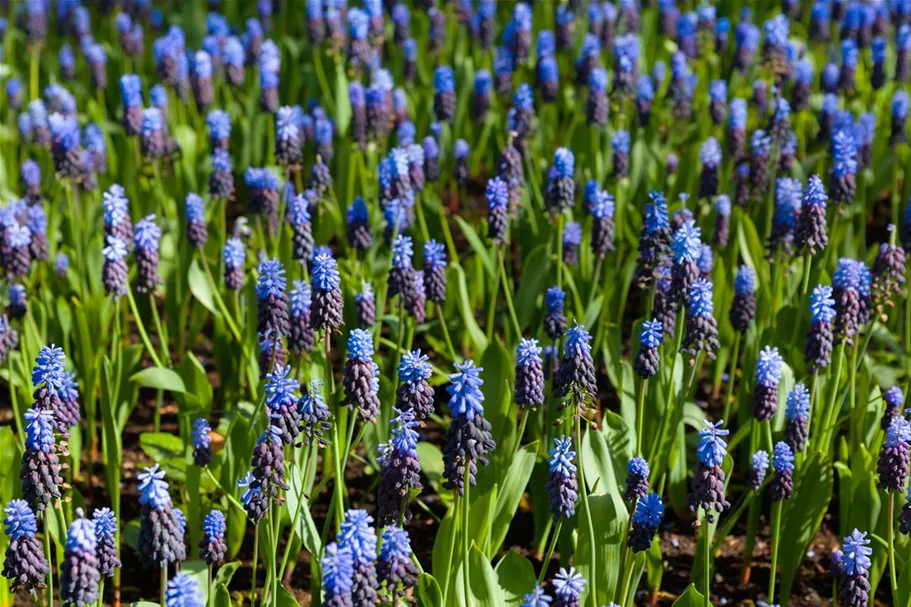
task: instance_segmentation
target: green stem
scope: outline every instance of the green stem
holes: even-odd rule
[[[234,496],[232,492],[226,491],[219,481],[214,475],[209,467],[207,466],[203,467],[203,469],[222,494],[226,496],[231,503],[237,508],[241,510],[245,510],[243,504]]]
[[[623,606],[627,605],[627,596],[630,590],[631,579],[632,579],[635,560],[634,556],[625,568],[624,577],[620,592],[617,598],[620,602],[619,605]]]
[[[470,500],[469,496],[470,486],[470,466],[465,465],[465,470],[463,482],[464,492],[464,498],[462,501],[463,515],[462,543],[463,545],[463,574],[462,578],[464,598],[467,604],[471,604],[470,581],[470,563],[469,559],[470,551],[469,523],[470,511]]]
[[[443,303],[440,302],[435,304],[436,311],[439,318],[439,321],[442,328],[444,339],[448,350],[452,358],[453,362],[457,362],[458,358],[450,336],[445,317],[443,307]]]
[[[832,383],[828,408],[824,412],[824,418],[825,422],[822,429],[823,433],[822,435],[823,439],[819,445],[819,450],[827,449],[835,429],[834,425],[837,419],[837,411],[835,411],[835,405],[837,400],[839,383],[841,378],[845,355],[845,342],[843,339],[839,346],[838,353],[835,359],[835,366],[836,366],[834,383]]]
[[[166,605],[167,587],[167,567],[161,567],[160,570],[160,595],[161,605]]]
[[[588,494],[585,482],[584,469],[580,461],[578,466],[579,476],[579,486],[581,490],[580,498],[582,503],[583,514],[587,528],[591,544],[591,571],[598,572],[597,566],[596,549],[594,545],[594,529],[590,507],[588,501]],[[581,435],[582,417],[577,414],[575,431],[576,437],[576,447],[580,453],[582,444]],[[597,607],[597,585],[596,576],[592,576],[591,582],[591,592],[592,606]]]
[[[251,586],[249,598],[251,607],[255,607],[256,597],[256,585],[258,561],[259,537],[259,523],[257,522],[254,526],[254,547],[252,565],[253,568]]]
[[[781,515],[783,501],[778,499],[773,506],[772,517],[772,553],[768,599],[770,604],[774,603],[774,598],[777,567],[779,546]]]
[[[521,420],[513,452],[513,458],[509,461],[514,461],[515,457],[515,454],[517,454],[521,446],[522,439],[524,435],[528,419],[532,412],[526,409],[521,409],[520,411],[522,415],[522,420]]]
[[[774,452],[774,443],[772,433],[771,424],[771,420],[766,420],[762,422],[764,434],[765,444],[767,450],[770,455]]]
[[[51,548],[51,542],[48,519],[51,511],[45,508],[44,515],[44,536],[45,550],[48,566],[48,576],[47,591],[48,607],[54,607],[54,567],[53,556]]]
[[[493,338],[496,316],[496,311],[498,299],[500,280],[495,280],[493,286],[493,290],[488,309],[486,328],[486,337],[488,342],[492,340]],[[496,263],[500,264],[501,249],[499,245],[495,244],[494,247],[494,254],[496,259]]]
[[[499,270],[503,285],[503,290],[509,313],[516,335],[517,341],[521,336],[521,330],[513,300],[512,293],[505,268],[504,257],[503,255],[499,255]]]
[[[703,549],[704,603],[704,607],[711,607],[711,592],[710,588],[711,578],[711,547],[712,541],[710,524],[706,518],[702,522],[704,536],[703,541]]]
[[[642,445],[644,422],[644,404],[646,389],[646,383],[644,379],[640,377],[639,380],[637,404],[637,415],[636,420],[637,424],[636,443],[636,451],[637,455],[642,456]]]
[[[291,524],[291,534],[297,533],[297,525],[301,515],[304,502],[305,487],[305,483],[307,468],[309,461],[310,449],[304,452],[301,467],[301,483],[298,495],[298,502]],[[286,545],[280,566],[278,570],[284,577],[290,554],[291,543],[290,538]]]
[[[139,333],[145,347],[153,361],[157,367],[163,367],[162,363],[151,344],[143,322],[139,313],[129,284],[127,284],[127,295],[130,307],[134,316]]]
[[[896,603],[899,595],[898,590],[897,577],[895,565],[894,529],[895,523],[894,513],[895,507],[894,503],[895,499],[895,491],[889,491],[888,534],[888,540],[889,552],[888,556],[890,579],[890,585],[893,599]]]
[[[449,541],[447,553],[447,565],[445,569],[447,573],[447,581],[442,590],[443,595],[443,599],[442,603],[443,607],[448,607],[447,600],[450,586],[453,582],[452,569],[455,547],[456,531],[457,533],[456,523],[458,519],[457,513],[461,512],[460,503],[460,498],[456,490],[454,502],[452,508],[452,515],[450,521],[450,528]]]
[[[735,382],[735,378],[740,348],[742,336],[742,332],[736,330],[733,349],[730,364],[730,368],[726,390],[726,394],[724,402],[724,415],[722,419],[730,422],[731,409],[733,405],[732,399]]]
[[[562,517],[556,524],[553,535],[549,543],[548,547],[538,578],[538,585],[543,584],[544,577],[546,576],[550,562],[552,558],[561,530],[563,522]]]
[[[159,338],[161,346],[163,359],[167,361],[167,365],[171,367],[171,361],[169,352],[168,339],[167,333],[162,324],[155,300],[154,294],[150,292],[149,295],[149,302],[152,313],[154,326]]]

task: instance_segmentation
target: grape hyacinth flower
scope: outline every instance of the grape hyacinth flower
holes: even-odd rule
[[[778,387],[781,377],[781,368],[783,360],[777,348],[766,346],[759,354],[754,377],[756,383],[752,398],[752,409],[754,417],[759,421],[769,421],[774,417],[778,404]]]
[[[48,220],[43,205],[39,204],[34,204],[29,206],[26,215],[26,226],[30,235],[28,250],[31,258],[37,261],[47,261],[49,256],[49,247],[47,231],[48,227]]]
[[[78,424],[80,420],[80,415],[77,391],[70,395],[68,383],[71,379],[65,371],[64,364],[65,356],[61,348],[52,346],[44,346],[40,349],[36,358],[31,377],[34,389],[33,396],[35,408],[50,412],[53,416],[53,428],[66,436],[69,429]]]
[[[279,198],[278,189],[278,180],[274,173],[268,169],[248,167],[243,175],[249,192],[249,210],[254,213],[261,212],[265,215],[270,234],[274,234],[278,227]]]
[[[349,206],[346,213],[346,235],[350,245],[357,250],[364,251],[369,247],[373,239],[369,222],[369,212],[366,204],[364,200],[361,196],[357,196]],[[309,227],[309,217],[306,223]]]
[[[639,499],[633,514],[627,545],[635,554],[649,549],[663,519],[664,511],[664,506],[660,496],[655,492]]]
[[[579,490],[577,476],[577,468],[573,461],[577,453],[572,450],[572,438],[567,436],[554,437],[554,448],[548,452],[550,456],[548,460],[549,473],[546,488],[549,495],[550,510],[555,521],[571,518],[575,512],[575,505],[579,498]]]
[[[92,605],[98,601],[98,587],[100,580],[99,563],[97,555],[97,541],[94,524],[84,517],[82,509],[78,507],[75,511],[76,517],[69,527],[64,552],[64,559],[61,565],[60,594],[63,605],[73,605],[77,607]]]
[[[544,588],[536,581],[534,586],[531,592],[524,595],[521,602],[520,607],[551,607],[552,598],[546,594]],[[597,4],[593,4],[592,7],[597,7]]]
[[[437,303],[445,302],[447,293],[446,270],[448,264],[444,245],[432,239],[424,244],[424,264],[423,277],[425,294],[430,301]]]
[[[629,132],[624,130],[619,130],[614,132],[611,143],[613,154],[613,176],[617,179],[626,179],[629,175],[629,167],[630,137]]]
[[[10,284],[8,287],[8,296],[9,304],[7,310],[10,318],[16,320],[24,317],[28,310],[28,302],[26,294],[25,286],[20,284]]]
[[[314,331],[310,323],[310,310],[312,298],[311,288],[305,281],[297,280],[292,283],[293,287],[289,297],[289,326],[288,343],[290,351],[300,354],[312,352],[315,345]]]
[[[639,334],[640,345],[633,363],[635,372],[643,379],[647,379],[654,376],[658,372],[660,360],[660,355],[658,349],[663,339],[663,329],[662,324],[657,318],[651,321],[645,320],[642,324]]]
[[[809,102],[814,76],[813,67],[809,60],[802,58],[795,63],[795,79],[792,91],[790,104],[794,111],[800,111],[808,108]]]
[[[114,576],[116,569],[121,567],[121,562],[118,556],[116,535],[117,531],[117,522],[113,512],[108,508],[102,508],[94,511],[92,519],[94,532],[96,540],[96,555],[98,562],[98,570],[101,575],[109,578]]]
[[[327,446],[324,436],[331,428],[331,414],[325,401],[321,394],[320,389],[322,382],[314,379],[310,384],[307,392],[301,396],[298,402],[298,410],[302,423],[302,433],[304,437],[304,442],[308,445],[315,443],[321,448]]]
[[[894,418],[901,417],[904,400],[904,396],[899,386],[893,386],[886,391],[883,397],[885,404],[883,415],[881,421],[881,429],[886,430]]]
[[[285,292],[287,285],[284,268],[278,259],[265,259],[259,264],[256,290],[258,305],[258,321],[257,330],[261,333],[272,330],[278,338],[287,335],[289,331],[288,299]]]
[[[671,291],[673,300],[678,302],[688,294],[691,286],[700,275],[697,262],[702,253],[701,231],[692,221],[686,221],[673,234],[672,246],[674,261]]]
[[[363,421],[374,421],[379,410],[380,405],[374,382],[376,367],[372,359],[374,352],[373,338],[371,333],[363,329],[352,329],[349,334],[347,342],[347,352],[348,358],[345,364],[342,382],[345,392],[343,404],[352,410],[356,408]]]
[[[750,186],[751,180],[749,163],[745,162],[741,162],[735,169],[735,202],[742,207],[746,206],[750,197]]]
[[[517,358],[515,369],[515,389],[514,394],[515,402],[522,408],[530,407],[533,409],[544,404],[544,379],[543,360],[541,356],[542,350],[536,339],[528,339],[522,338],[519,343],[516,350]]]
[[[463,139],[457,139],[454,145],[454,159],[455,157],[454,176],[459,187],[464,187],[467,183],[469,176],[469,169],[467,164],[467,160],[470,150],[468,143]]]
[[[614,224],[615,202],[613,197],[607,191],[597,190],[590,208],[590,212],[593,217],[591,244],[592,251],[599,259],[603,259],[609,251],[614,251]],[[564,236],[564,258],[566,255],[566,245]],[[579,240],[581,241],[581,234]]]
[[[276,363],[272,372],[266,374],[265,391],[265,402],[274,436],[280,438],[281,442],[287,445],[292,445],[300,432],[300,418],[297,408],[297,399],[294,393],[299,387],[298,383],[293,377],[289,377],[291,371],[291,367]]]
[[[312,232],[311,215],[309,209],[310,204],[308,190],[302,194],[298,194],[292,199],[288,208],[286,219],[292,230],[292,259],[309,263],[312,259],[315,245]]]
[[[552,213],[562,212],[572,208],[575,203],[575,184],[574,180],[575,166],[575,157],[569,149],[562,147],[555,152],[551,176],[547,185],[546,196],[549,207]]]
[[[721,148],[717,141],[714,137],[709,137],[701,146],[699,155],[702,168],[700,179],[699,197],[709,199],[713,197],[717,194],[719,178],[718,172],[721,162]]]
[[[772,457],[772,465],[774,473],[771,483],[771,500],[774,502],[791,499],[793,492],[793,484],[794,456],[791,447],[785,442],[778,442],[774,447],[774,451]]]
[[[878,487],[889,492],[901,491],[905,486],[908,478],[911,459],[911,425],[903,416],[898,416],[891,421],[885,432],[885,440],[879,455],[877,470],[879,476]]]
[[[20,499],[15,499],[8,502],[3,511],[6,515],[3,521],[5,532],[9,539],[1,574],[10,581],[10,592],[14,593],[21,589],[31,593],[45,587],[45,580],[49,572],[49,566],[42,547],[36,536],[37,530],[36,518],[27,501]]]
[[[156,464],[138,475],[140,496],[139,501],[141,507],[140,528],[137,544],[142,568],[166,568],[168,564],[182,561],[187,557],[183,537],[184,533],[183,514],[172,506],[171,498],[168,492],[168,483],[164,480],[165,472]]]
[[[695,477],[693,481],[688,499],[690,512],[696,513],[700,507],[704,509],[706,518],[709,523],[713,523],[716,515],[720,515],[724,510],[730,508],[730,503],[725,499],[724,488],[725,474],[721,467],[727,452],[727,445],[724,437],[728,435],[730,431],[721,429],[723,421],[719,421],[713,424],[707,420],[703,420],[704,427],[699,434],[700,440],[697,450],[698,463]]]
[[[830,182],[830,189],[832,193],[832,200],[836,203],[847,203],[853,201],[856,189],[855,174],[857,169],[856,150],[856,143],[852,134],[846,130],[841,130],[834,134],[832,145],[833,167],[832,176]]]
[[[64,480],[60,473],[60,464],[54,437],[54,419],[50,411],[33,407],[25,412],[24,417],[26,422],[24,452],[22,456],[20,477],[22,481],[22,492],[28,503],[40,513],[45,511],[52,501],[61,497]]]
[[[311,169],[309,188],[316,193],[319,199],[324,199],[332,188],[332,178],[330,170],[319,153],[317,153],[315,162]],[[327,158],[331,161],[331,154]]]
[[[210,194],[213,198],[229,200],[233,198],[235,190],[235,185],[231,158],[228,150],[216,149],[212,155],[212,172],[209,178],[209,190]]]
[[[228,150],[231,133],[231,119],[229,114],[222,110],[211,110],[206,117],[206,124],[208,131],[210,147],[214,150]]]
[[[161,230],[155,222],[155,215],[150,215],[138,221],[134,229],[135,256],[137,265],[137,290],[141,293],[151,293],[161,281],[158,273],[159,265],[159,251],[161,235]]]
[[[629,460],[627,468],[626,491],[625,489],[624,500],[634,502],[634,503],[647,495],[649,487],[650,468],[646,460],[641,457],[634,457]]]
[[[579,248],[581,244],[582,236],[582,227],[580,223],[574,221],[570,221],[565,224],[562,236],[563,254],[563,262],[570,266],[576,266],[579,262]]]
[[[758,492],[761,488],[765,480],[770,463],[769,454],[765,451],[760,449],[753,454],[750,461],[750,473],[747,485],[751,491]]]
[[[709,101],[710,99],[709,109],[713,124],[718,125],[723,123],[727,114],[727,94],[728,96],[727,83],[725,80],[713,80],[709,86]]]
[[[48,123],[50,130],[50,141],[55,170],[62,178],[79,179],[83,173],[82,164],[82,149],[80,145],[80,134],[78,124],[75,116],[67,116],[57,113],[49,115]]]
[[[891,102],[891,132],[889,142],[892,146],[907,141],[906,127],[908,115],[911,110],[911,97],[907,91],[900,89],[894,93]],[[909,47],[911,47],[911,32],[908,33],[909,43]]]
[[[143,109],[141,119],[141,131],[140,148],[143,157],[148,160],[156,160],[162,158],[165,154],[165,142],[163,130],[163,117],[162,112],[157,107]]]
[[[193,424],[192,437],[194,463],[198,466],[206,466],[210,462],[212,457],[210,432],[211,428],[206,418],[202,417],[194,420]]]
[[[141,78],[135,74],[124,74],[121,78],[119,83],[120,89],[121,99],[123,107],[123,115],[121,123],[127,136],[136,136],[140,134],[142,126],[142,85]]]
[[[902,534],[907,535],[911,534],[911,488],[910,486],[905,496],[905,502],[903,505],[898,517],[899,525],[899,530]]]
[[[165,600],[165,607],[205,607],[205,603],[197,580],[189,574],[185,573],[178,573],[168,581],[167,586]]]
[[[275,159],[280,166],[297,167],[301,164],[302,156],[302,146],[303,142],[298,124],[298,117],[294,107],[284,106],[278,109],[275,118]]]
[[[377,603],[377,592],[379,587],[376,571],[377,549],[377,539],[375,531],[371,525],[374,519],[364,510],[352,509],[345,513],[337,538],[340,549],[350,549],[353,561],[353,582],[351,593],[353,605],[373,605]]]
[[[518,88],[513,96],[513,106],[507,114],[508,129],[515,134],[514,138],[516,145],[519,149],[525,149],[527,140],[533,135],[535,118],[534,94],[530,86],[526,83],[522,83]]]
[[[312,285],[311,324],[316,332],[324,329],[328,332],[338,328],[342,325],[343,301],[340,286],[340,277],[335,259],[329,253],[320,253],[314,257],[312,274],[313,278]]]
[[[800,210],[797,221],[796,238],[799,250],[806,248],[812,256],[819,250],[824,250],[828,245],[828,240],[826,220],[826,204],[828,197],[821,179],[816,175],[811,175],[804,190]]]
[[[802,452],[806,446],[808,435],[808,425],[810,409],[810,394],[808,389],[800,382],[792,389],[787,398],[785,437],[793,452]]]
[[[231,290],[238,291],[242,288],[244,280],[244,265],[246,257],[246,252],[243,243],[240,238],[235,236],[228,239],[223,250],[224,273],[225,283],[226,287]]]
[[[609,101],[607,97],[607,73],[605,69],[599,67],[591,70],[588,79],[588,94],[586,110],[587,123],[591,126],[596,126],[603,127],[607,125],[609,116]],[[556,66],[556,61],[552,58],[548,59]],[[556,96],[556,90],[553,95]]]
[[[16,78],[9,78],[6,83],[7,102],[10,109],[18,112],[21,108],[22,99],[21,96],[21,90],[22,86],[20,80]]]
[[[864,267],[862,263],[848,258],[842,258],[838,260],[833,278],[833,294],[835,301],[835,335],[839,342],[843,340],[849,345],[853,345],[853,338],[862,322],[863,295],[861,294]]]
[[[433,107],[436,120],[443,122],[450,122],[454,119],[456,106],[455,83],[452,68],[446,65],[441,65],[436,68],[433,78],[434,96]]]
[[[561,568],[556,575],[552,583],[556,599],[553,604],[553,607],[581,607],[581,596],[587,583],[580,573],[577,573],[574,567],[570,567],[569,570]]]
[[[642,229],[639,241],[639,254],[637,273],[640,288],[645,288],[654,280],[659,260],[664,255],[670,253],[671,237],[666,198],[661,192],[654,190],[648,193],[649,201],[646,203]]]
[[[106,69],[107,57],[104,48],[101,44],[91,44],[85,51],[85,57],[90,69],[91,80],[92,88],[103,90],[107,87],[107,78]]]
[[[201,50],[192,55],[192,65],[190,83],[195,101],[200,112],[206,113],[212,102],[214,94],[212,80],[213,63],[212,58],[209,53],[204,50]]]
[[[225,543],[226,523],[224,515],[220,510],[213,509],[204,517],[203,524],[203,536],[199,543],[199,558],[204,561],[211,567],[224,561],[227,551],[227,547]]]
[[[364,326],[371,327],[375,326],[376,316],[376,311],[375,296],[372,287],[370,283],[365,283],[361,292],[355,294],[355,312],[359,323]]]
[[[414,411],[401,411],[394,408],[395,417],[390,422],[393,426],[389,443],[380,445],[380,455],[377,460],[381,467],[381,473],[378,494],[378,519],[381,526],[391,525],[400,520],[411,521],[411,513],[408,501],[413,491],[420,491],[422,487],[420,479],[421,468],[417,450],[418,433],[413,429],[420,425],[415,419]]]
[[[20,170],[20,175],[25,191],[25,198],[32,202],[36,202],[40,200],[41,196],[41,177],[40,166],[34,159],[27,159],[22,164]]]
[[[382,533],[382,542],[376,567],[377,577],[380,583],[385,585],[386,589],[392,600],[392,604],[396,604],[400,592],[405,594],[416,586],[419,573],[413,559],[413,553],[408,532],[391,523]]]
[[[756,273],[750,266],[741,265],[738,269],[734,285],[735,295],[729,314],[729,318],[734,329],[744,333],[749,327],[756,315],[755,291],[756,287]]]
[[[764,197],[769,185],[768,161],[771,148],[772,140],[770,136],[762,129],[758,129],[751,135],[750,146],[751,152],[749,169],[750,185],[753,196],[757,198]]]
[[[640,127],[646,127],[650,121],[652,104],[654,100],[655,92],[653,81],[648,75],[643,75],[639,80],[637,85],[636,100],[636,108]]]
[[[350,548],[340,548],[335,542],[326,546],[321,561],[321,565],[325,594],[324,607],[347,607],[352,605],[352,593],[354,570],[354,561]]]
[[[392,266],[389,271],[388,292],[389,297],[401,296],[403,301],[409,297],[409,291],[413,285],[413,279],[414,269],[412,265],[413,248],[412,239],[406,235],[398,234],[392,244]]]
[[[810,298],[811,323],[807,338],[805,353],[805,362],[810,364],[814,372],[827,368],[831,361],[831,356],[834,339],[833,330],[833,320],[837,317],[832,287],[819,284],[813,291]]]
[[[117,236],[106,236],[105,241],[105,246],[102,251],[104,259],[102,271],[102,281],[106,295],[113,295],[115,299],[128,293],[128,269],[125,259],[128,251],[123,240]]]
[[[424,166],[423,168],[425,180],[429,182],[436,182],[439,178],[440,174],[439,155],[439,147],[435,137],[428,136],[423,139],[422,144],[424,159]]]
[[[282,430],[274,423],[276,418],[271,418],[272,425],[266,428],[258,438],[251,457],[252,486],[258,488],[264,497],[264,506],[268,509],[270,500],[278,503],[280,499],[280,491],[288,491],[288,487],[284,480],[285,474],[285,462],[283,446]]]
[[[360,82],[354,81],[349,84],[348,94],[351,111],[350,132],[352,141],[362,149],[366,146],[368,130],[366,95],[364,87]]]
[[[488,181],[485,194],[487,201],[488,237],[500,244],[504,243],[506,239],[506,233],[509,221],[508,207],[509,201],[509,191],[506,182],[499,177],[495,177]]]
[[[30,246],[32,239],[32,235],[31,231],[27,225],[21,225],[15,221],[12,226],[6,229],[6,244],[9,249],[8,253],[4,254],[4,265],[10,279],[14,279],[26,275],[29,271],[31,260]]]
[[[10,326],[9,321],[6,315],[0,315],[0,364],[6,361],[7,355],[18,347],[19,338],[17,331]]]
[[[885,323],[888,318],[887,309],[894,306],[893,298],[900,297],[904,283],[905,253],[903,248],[895,244],[893,237],[895,230],[894,226],[890,224],[887,228],[890,234],[890,243],[881,243],[871,270],[872,278],[871,293],[870,297],[873,308]]]
[[[208,238],[208,234],[205,219],[204,204],[202,198],[197,194],[191,192],[187,196],[185,202],[185,213],[187,224],[187,235],[188,241],[192,246],[197,248],[204,247]]]
[[[838,578],[838,604],[844,607],[866,607],[869,603],[869,597],[871,590],[869,579],[869,570],[872,565],[870,557],[873,553],[867,533],[854,529],[850,536],[845,537],[842,546],[843,555],[840,574]]]
[[[568,329],[565,335],[564,352],[554,382],[554,393],[558,396],[564,398],[571,395],[569,402],[563,403],[563,407],[571,405],[576,408],[575,414],[581,416],[585,413],[587,405],[586,400],[593,397],[597,394],[597,388],[594,364],[591,354],[591,341],[592,337],[583,326],[576,324]]]
[[[420,422],[424,420],[432,414],[434,409],[434,392],[428,381],[432,373],[432,367],[426,354],[422,354],[420,350],[414,350],[403,354],[397,369],[400,384],[397,390],[395,407],[401,412],[412,412],[416,420]]]
[[[494,450],[496,445],[491,435],[491,424],[485,419],[483,406],[484,396],[480,389],[484,381],[479,377],[483,369],[475,366],[472,360],[468,359],[462,363],[455,363],[456,372],[449,376],[450,383],[446,389],[451,398],[447,404],[452,418],[446,437],[446,443],[443,453],[445,488],[455,490],[460,496],[464,496],[466,489],[466,479],[470,486],[474,486],[478,465],[486,465],[488,460],[486,456]]]

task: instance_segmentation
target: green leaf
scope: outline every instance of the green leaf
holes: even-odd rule
[[[158,367],[149,367],[133,375],[130,380],[137,383],[143,387],[166,390],[178,393],[186,393],[185,384],[179,375],[174,371],[170,369]]]
[[[495,280],[497,276],[496,262],[473,227],[458,215],[453,216],[465,236],[469,244],[482,262],[491,280]]]
[[[213,583],[216,587],[221,584],[228,586],[234,575],[241,565],[241,561],[233,561],[224,564],[220,567],[218,569],[214,577]],[[216,600],[217,598],[217,590],[216,592]]]
[[[528,559],[511,550],[498,563],[495,570],[501,592],[507,605],[517,605],[521,603],[525,594],[531,591],[535,584],[536,580],[533,566]]]
[[[443,607],[442,598],[442,594],[439,585],[432,575],[425,573],[420,573],[416,590],[419,607]]]
[[[494,571],[489,560],[476,546],[472,545],[469,555],[469,575],[470,589],[474,600],[471,604],[480,607],[502,607],[504,600]]]
[[[505,538],[530,478],[532,474],[536,458],[537,442],[523,446],[516,454],[507,471],[499,490],[494,511],[493,529],[487,553],[490,558],[497,553]]]
[[[156,602],[142,601],[137,602],[129,603],[129,607],[159,607],[160,604]]]
[[[322,550],[321,538],[312,517],[309,506],[305,498],[301,506],[296,532],[303,544],[312,555],[320,555]],[[285,493],[290,515],[292,521],[298,507],[298,496],[302,494],[305,483],[304,473],[301,467],[295,462],[289,462],[288,468],[290,483],[290,490]]]
[[[441,451],[437,446],[425,441],[420,441],[417,446],[417,450],[422,470],[433,488],[442,499],[447,502],[452,500],[452,492],[448,491],[444,491],[442,486],[444,465]]]
[[[275,603],[275,607],[299,607],[299,603],[287,589],[284,584],[278,584]]]
[[[538,307],[538,298],[544,292],[545,286],[550,278],[550,258],[547,254],[547,246],[543,244],[534,248],[528,256],[524,259],[520,285],[515,299],[516,311],[521,329],[527,328],[531,324]]]
[[[813,452],[805,463],[795,485],[794,495],[788,503],[787,515],[783,523],[781,533],[781,545],[778,551],[781,576],[781,604],[788,604],[791,588],[800,564],[804,557],[810,542],[819,528],[832,496],[834,478],[831,465],[827,457],[818,452]]]
[[[621,566],[621,544],[628,516],[625,507],[615,508],[612,498],[607,495],[589,495],[588,506],[591,510],[593,539],[585,522],[583,511],[584,505],[580,504],[578,508],[578,538],[575,556],[575,565],[587,580],[596,579],[598,594],[595,605],[607,604],[616,593],[618,585],[618,576]],[[592,557],[592,545],[596,550],[594,564]],[[598,487],[604,487],[603,479]]]
[[[673,603],[672,607],[702,607],[704,603],[704,596],[697,591],[694,584],[690,584],[681,596]]]
[[[216,607],[232,607],[230,594],[228,590],[227,585],[223,583],[216,585],[214,605]]]
[[[446,563],[449,553],[450,542],[455,541],[452,536],[457,534],[457,528],[454,519],[458,514],[454,507],[450,507],[447,511],[440,523],[438,531],[434,539],[432,560],[432,564],[434,577],[438,580],[441,587],[451,587],[450,577],[455,571],[455,567],[449,567],[450,563]],[[454,565],[456,561],[454,556],[451,564]]]
[[[219,317],[220,313],[215,303],[215,299],[207,277],[204,272],[200,267],[198,260],[194,258],[191,263],[188,270],[187,278],[191,294],[210,312]]]
[[[180,438],[171,434],[162,432],[147,432],[140,435],[140,447],[151,459],[157,463],[161,463],[167,460],[182,456],[184,452],[184,443]]]
[[[203,598],[203,604],[208,604],[208,566],[204,561],[198,560],[191,560],[180,563],[180,569],[181,573],[189,574],[192,578],[196,580]]]
[[[348,90],[349,85],[346,71],[343,65],[337,62],[335,72],[335,93],[334,97],[335,105],[335,127],[339,136],[344,136],[347,130],[352,115]]]
[[[475,317],[475,312],[472,308],[470,301],[465,273],[461,266],[453,263],[451,267],[456,276],[456,281],[458,288],[458,302],[462,320],[475,349],[480,352],[486,350],[488,343],[486,336],[480,328]]]

